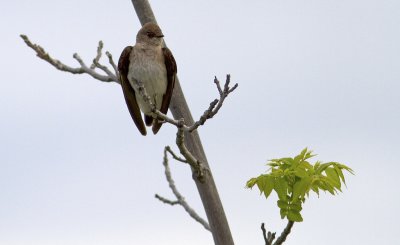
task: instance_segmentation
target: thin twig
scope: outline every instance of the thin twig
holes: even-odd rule
[[[268,230],[267,238],[269,242],[269,244],[273,244],[272,243],[275,238],[276,233],[274,233],[276,232],[272,233],[269,231]]]
[[[179,157],[174,153],[170,147],[171,146],[167,146],[165,147],[166,151],[168,151],[175,160],[185,163],[188,163],[186,162],[188,161],[183,158]]]
[[[188,127],[184,125],[183,125],[177,120],[171,118],[161,112],[157,109],[155,104],[152,101],[149,95],[148,95],[143,83],[141,81],[137,80],[136,79],[137,90],[140,96],[143,98],[144,102],[148,104],[152,112],[153,113],[160,119],[164,120],[166,122],[176,126],[177,127],[181,127],[185,129],[189,128]]]
[[[263,233],[263,237],[265,242],[265,245],[270,245],[270,244],[266,235],[266,230],[264,224],[265,223],[262,223],[261,228]]]
[[[103,44],[103,43],[100,39],[97,50],[97,54],[93,61],[92,65],[90,67],[91,69],[95,69],[96,67],[96,63],[99,63],[100,57],[101,59]]]
[[[191,132],[197,129],[199,126],[204,124],[207,120],[211,118],[218,113],[219,109],[221,108],[226,97],[238,87],[238,86],[237,82],[233,87],[229,87],[230,79],[230,75],[228,74],[226,78],[226,81],[224,85],[224,89],[221,88],[219,80],[215,77],[214,82],[216,84],[220,97],[219,99],[216,99],[212,102],[211,102],[209,107],[203,114],[198,121],[197,121],[191,126],[190,126],[188,131]]]
[[[116,73],[112,73],[108,68],[109,67],[100,64],[99,61],[102,55],[103,43],[104,42],[100,41],[99,42],[97,50],[97,54],[93,61],[92,65],[90,67],[92,70],[96,68],[98,68],[105,72],[108,76],[116,76]],[[110,62],[110,59],[109,60]]]
[[[119,72],[117,67],[113,59],[112,54],[108,51],[106,51],[106,56],[108,57],[109,61],[109,62],[112,66],[117,77],[119,77]]]
[[[176,143],[180,151],[180,152],[184,157],[190,166],[196,171],[193,172],[197,174],[197,178],[200,182],[204,182],[205,172],[206,170],[201,162],[195,158],[191,152],[188,149],[185,144],[184,139],[184,130],[181,129],[183,128],[178,127],[178,130],[176,136]],[[184,120],[182,118],[181,121],[183,125]]]
[[[269,231],[268,230],[268,234],[265,228],[265,224],[263,223],[262,222],[261,228],[263,233],[263,237],[265,242],[265,245],[272,245],[272,243],[275,238],[276,233],[272,233]]]
[[[108,68],[107,66],[103,65],[102,65],[99,63],[95,63],[95,67],[100,69],[106,73],[109,77],[115,77],[116,79],[116,74],[112,73]]]
[[[26,35],[20,35],[28,47],[32,48],[36,53],[38,57],[44,60],[49,63],[57,69],[63,71],[68,72],[74,74],[82,74],[86,73],[96,79],[105,82],[113,82],[120,83],[116,75],[111,72],[107,72],[108,68],[104,70],[105,66],[100,65],[95,67],[102,69],[107,75],[98,74],[95,69],[92,69],[85,64],[78,54],[75,53],[73,56],[78,62],[80,65],[80,67],[75,68],[67,65],[58,60],[53,58],[40,46],[36,44],[32,43]],[[99,53],[97,53],[96,57],[93,61],[100,59]],[[98,52],[99,52],[100,47],[99,43]]]
[[[165,170],[165,175],[170,188],[177,199],[177,201],[171,201],[156,194],[156,198],[165,203],[167,203],[171,205],[177,204],[181,205],[190,216],[196,221],[203,225],[203,226],[206,230],[211,231],[208,223],[196,213],[194,209],[190,207],[188,203],[186,202],[184,198],[177,189],[175,185],[174,181],[171,175],[170,169],[168,163],[168,152],[169,152],[165,146],[164,153],[163,163]]]
[[[168,204],[172,206],[178,204],[180,204],[180,202],[176,200],[177,201],[172,201],[157,194],[155,194],[155,198],[156,198],[162,202],[166,204]]]

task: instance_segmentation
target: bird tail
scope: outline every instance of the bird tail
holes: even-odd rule
[[[148,115],[144,115],[144,119],[146,126],[151,126],[153,122],[153,117]]]
[[[158,134],[157,133],[160,129],[162,125],[162,122],[161,122],[156,119],[153,120],[153,125],[152,130],[154,134]]]

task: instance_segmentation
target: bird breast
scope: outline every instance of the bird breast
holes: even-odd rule
[[[161,48],[154,49],[149,49],[139,48],[135,46],[131,55],[129,68],[128,79],[136,94],[136,99],[141,110],[147,115],[151,115],[151,109],[149,105],[145,103],[142,97],[138,92],[138,86],[137,81],[144,85],[144,87],[152,102],[156,105],[157,109],[161,109],[162,100],[167,88],[167,73]]]

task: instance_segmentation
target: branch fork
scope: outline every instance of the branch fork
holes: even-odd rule
[[[196,221],[202,225],[206,230],[211,231],[209,224],[202,218],[198,215],[194,209],[190,207],[188,203],[185,200],[185,199],[180,193],[177,189],[173,179],[172,178],[170,170],[168,163],[168,152],[175,160],[186,163],[186,160],[183,159],[179,157],[173,152],[169,146],[164,147],[164,154],[163,163],[165,170],[165,175],[170,188],[172,191],[177,200],[173,201],[163,197],[157,194],[155,194],[155,198],[166,204],[172,205],[181,205],[189,215],[191,217]]]
[[[207,170],[201,162],[193,156],[193,155],[187,148],[184,140],[185,132],[190,133],[197,129],[199,126],[203,125],[209,119],[216,115],[222,106],[224,101],[226,97],[238,87],[237,82],[233,87],[229,87],[230,80],[230,76],[228,73],[223,89],[222,89],[219,81],[215,76],[214,82],[216,85],[219,92],[220,98],[213,100],[210,104],[208,108],[202,115],[199,120],[195,122],[191,125],[187,125],[183,118],[177,120],[169,117],[158,110],[154,103],[152,102],[150,97],[147,93],[143,83],[140,81],[136,80],[136,84],[138,87],[139,95],[142,96],[143,100],[150,106],[152,113],[156,115],[158,119],[163,120],[164,123],[169,123],[177,127],[176,142],[177,145],[186,162],[194,169],[198,180],[203,183],[205,178],[205,173]]]
[[[284,243],[287,237],[290,234],[291,230],[292,226],[293,228],[294,222],[292,221],[288,221],[288,223],[285,228],[281,234],[273,244],[273,242],[275,239],[276,233],[271,233],[269,230],[267,234],[267,232],[265,228],[265,224],[263,223],[262,222],[261,229],[263,233],[263,237],[265,242],[265,245],[280,245]]]
[[[93,61],[92,65],[89,68],[77,53],[73,53],[73,57],[80,65],[80,67],[71,67],[58,60],[53,58],[39,45],[32,43],[29,38],[25,35],[20,35],[26,45],[33,49],[38,57],[44,60],[49,63],[56,68],[56,69],[74,74],[82,74],[86,73],[96,79],[105,82],[113,82],[120,83],[118,79],[118,73],[117,68],[110,53],[107,50],[106,54],[111,65],[115,73],[111,72],[108,67],[99,63],[102,53],[103,46],[103,42],[99,41],[97,50],[97,54]],[[102,70],[106,75],[96,72],[95,68]]]

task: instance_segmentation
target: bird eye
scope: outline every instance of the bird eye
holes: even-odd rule
[[[155,33],[153,32],[147,32],[147,36],[150,38],[151,38],[155,37]]]

